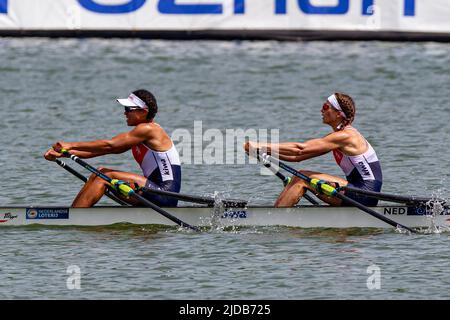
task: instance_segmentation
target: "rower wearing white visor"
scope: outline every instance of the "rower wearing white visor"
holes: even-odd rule
[[[342,93],[335,93],[327,98],[321,110],[323,123],[329,125],[334,131],[324,137],[303,142],[288,142],[276,144],[259,143],[250,141],[244,145],[245,151],[252,154],[256,150],[262,150],[277,157],[281,160],[293,162],[300,162],[332,152],[337,163],[345,175],[345,179],[320,172],[301,170],[300,172],[312,178],[326,181],[336,185],[354,187],[371,191],[381,192],[382,183],[382,172],[380,163],[374,149],[361,133],[351,125],[355,117],[355,103],[351,97]],[[282,192],[276,201],[275,206],[282,207],[290,207],[296,205],[307,190],[314,192],[324,202],[337,206],[347,205],[335,197],[331,197],[318,193],[305,180],[294,177]],[[346,191],[345,195],[367,206],[376,206],[378,199],[366,197]]]
[[[175,192],[179,192],[181,188],[181,165],[179,155],[171,139],[161,126],[154,119],[158,110],[157,102],[153,94],[146,90],[137,90],[124,99],[116,99],[124,108],[127,125],[133,127],[130,131],[118,135],[110,139],[78,142],[70,142],[58,141],[46,153],[44,157],[48,160],[52,161],[62,156],[61,150],[64,149],[81,158],[90,158],[110,154],[116,154],[131,150],[134,158],[142,169],[142,175],[108,168],[98,168],[101,172],[113,179],[124,181],[134,188],[145,186],[149,188]],[[90,207],[99,201],[106,191],[108,183],[93,173],[72,203],[72,207]],[[158,206],[173,207],[177,205],[177,199],[145,193],[142,195]],[[135,200],[127,198],[122,199],[133,205],[139,205]]]

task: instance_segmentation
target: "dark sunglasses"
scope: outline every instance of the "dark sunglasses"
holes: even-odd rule
[[[125,107],[125,111],[126,113],[141,109],[142,108],[135,107],[131,107],[125,106],[124,109]]]

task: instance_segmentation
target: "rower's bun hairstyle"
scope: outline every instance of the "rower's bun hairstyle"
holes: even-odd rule
[[[336,99],[337,97],[338,102],[347,118],[342,121],[341,129],[348,125],[352,123],[354,120],[356,112],[356,107],[354,102],[352,98],[348,95],[341,93],[335,93]]]
[[[138,97],[146,104],[149,109],[148,110],[147,119],[152,120],[155,116],[157,114],[158,110],[157,102],[155,97],[152,93],[147,90],[143,89],[140,89],[133,92],[133,94],[134,94]]]

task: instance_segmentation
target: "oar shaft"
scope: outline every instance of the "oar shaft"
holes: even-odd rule
[[[286,186],[290,183],[291,179],[290,178],[285,176],[278,170],[274,168],[270,162],[266,162],[262,160],[260,155],[258,150],[256,156],[256,157],[258,161],[259,161],[268,169],[274,174],[282,181],[284,186]]]
[[[387,201],[401,203],[411,204],[424,203],[434,199],[433,198],[416,196],[404,196],[385,193],[378,192],[351,187],[345,186],[338,188],[341,190],[348,191],[368,197],[374,198]],[[437,199],[435,200],[444,202],[444,199]]]
[[[271,163],[262,161],[258,153],[257,155],[257,159],[267,168],[279,178],[283,183],[285,187],[291,182],[291,178],[289,177],[284,176],[280,171],[275,169],[272,165]],[[303,196],[309,202],[314,205],[319,205],[319,203],[312,197],[305,192]]]
[[[169,213],[140,195],[135,192],[132,188],[128,186],[123,184],[119,184],[118,187],[120,191],[128,196],[133,198],[144,205],[147,206],[161,214],[170,220],[174,222],[182,227],[186,227],[196,231],[200,231],[200,229],[196,227],[186,223],[175,217]],[[113,185],[114,183],[113,179],[104,174],[75,155],[73,155],[66,151],[62,151],[63,154],[82,166],[93,173],[100,177],[109,183]],[[114,181],[117,182],[117,180]]]
[[[183,201],[209,205],[214,206],[216,201],[214,198],[206,197],[202,197],[184,194],[168,191],[148,188],[146,187],[139,188],[146,193],[154,194],[169,197],[175,198]],[[219,199],[226,207],[237,207],[242,208],[247,205],[247,201],[235,199]]]
[[[72,174],[77,177],[81,180],[85,182],[87,182],[88,179],[77,171],[72,168],[69,166],[64,162],[58,159],[55,160],[57,164]]]
[[[200,229],[196,227],[186,223],[172,215],[158,206],[154,204],[153,203],[142,196],[134,192],[130,194],[130,195],[143,204],[151,208],[156,211],[170,220],[171,220],[176,223],[182,227],[186,227],[196,231],[199,233]]]
[[[282,181],[284,186],[286,186],[291,182],[291,178],[289,177],[284,176],[283,174],[274,168],[269,163],[269,166],[268,167],[265,163],[264,166],[268,168]],[[319,203],[311,196],[306,191],[303,196],[304,198],[312,204],[315,205],[319,205]]]
[[[87,182],[88,180],[86,177],[74,169],[72,168],[64,162],[58,159],[55,159],[56,163],[63,168],[84,182]],[[105,194],[107,197],[121,205],[125,206],[129,206],[129,204],[124,201],[117,196],[114,192],[115,191],[108,189]]]
[[[405,229],[411,232],[411,233],[415,233],[416,231],[410,228],[400,224],[382,215],[377,212],[346,196],[338,192],[335,196],[343,201],[348,203],[375,217],[396,228],[400,227]]]
[[[276,170],[271,166],[263,165],[268,168],[282,181],[284,186],[286,186],[291,182],[291,178],[284,176],[283,174]]]
[[[410,228],[396,222],[382,215],[375,211],[352,199],[340,193],[333,187],[324,183],[320,185],[321,191],[330,196],[336,197],[351,204],[365,212],[385,222],[394,227],[400,227],[405,229],[412,233],[416,233],[416,231]],[[311,184],[318,182],[296,170],[287,165],[280,161],[276,161],[276,164],[281,168],[300,178]],[[275,159],[265,153],[262,157],[266,161],[275,162]]]
[[[284,185],[285,186],[286,186],[291,182],[291,178],[285,176],[278,171],[274,174],[281,179]],[[319,205],[319,203],[311,196],[306,191],[303,195],[304,198],[312,204],[315,205]]]

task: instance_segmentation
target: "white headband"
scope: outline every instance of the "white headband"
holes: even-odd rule
[[[334,108],[339,111],[342,116],[346,119],[347,118],[340,105],[334,93],[333,95],[329,96],[327,100],[331,103]]]

